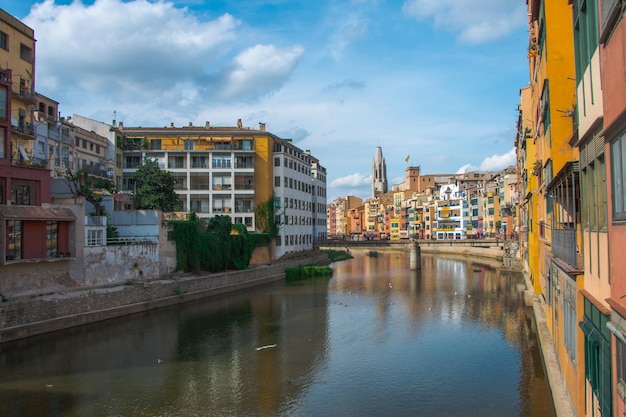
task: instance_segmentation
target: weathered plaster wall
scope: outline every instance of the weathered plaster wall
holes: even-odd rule
[[[139,243],[139,244],[86,247],[84,251],[85,273],[85,286],[96,286],[116,284],[121,284],[129,280],[138,280],[155,279],[161,275],[160,264],[159,245],[155,243]]]

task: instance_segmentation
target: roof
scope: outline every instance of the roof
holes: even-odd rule
[[[27,220],[46,221],[50,220],[65,221],[75,221],[76,217],[72,211],[68,208],[60,207],[52,207],[30,206],[14,205],[8,206],[0,205],[0,218],[7,220]]]

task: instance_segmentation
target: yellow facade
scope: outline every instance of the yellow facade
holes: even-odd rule
[[[118,130],[124,137],[122,146],[125,151],[124,167],[127,173],[124,180],[124,188],[133,191],[127,180],[133,176],[128,171],[144,157],[155,158],[163,169],[171,170],[178,182],[176,188],[187,210],[197,211],[201,217],[210,213],[203,207],[194,207],[194,196],[204,201],[208,198],[215,198],[215,193],[236,190],[243,203],[253,206],[266,201],[273,196],[273,144],[283,140],[262,130],[243,128],[198,127],[194,126],[178,128],[155,128],[125,127],[121,123]],[[235,184],[220,182],[219,173],[212,174],[210,183],[208,174],[202,174],[216,168],[224,170],[226,177],[231,178],[229,172],[234,171]],[[236,207],[225,206],[219,212],[230,213],[237,211]],[[222,154],[228,157],[224,160],[226,165],[219,165],[220,161],[214,159]],[[187,174],[190,170],[194,172],[187,183]],[[235,159],[231,160],[230,155],[233,150]],[[246,208],[245,212],[250,212],[251,208]],[[190,204],[184,203],[187,197]],[[246,183],[239,184],[238,180]]]
[[[562,182],[570,187],[575,181],[569,182],[569,178],[573,178],[572,163],[578,160],[578,150],[570,144],[575,133],[573,112],[576,107],[576,82],[572,10],[568,2],[529,0],[530,31],[529,54],[531,102],[530,110],[532,139],[527,139],[526,155],[528,159],[526,163],[528,186],[527,200],[529,237],[528,242],[529,266],[535,292],[542,294],[545,301],[546,323],[551,334],[562,374],[570,400],[577,415],[585,416],[584,381],[584,357],[581,353],[578,323],[581,317],[578,294],[583,284],[582,276],[575,280],[576,274],[566,273],[558,265],[565,264],[563,257],[564,248],[571,244],[571,236],[578,241],[576,247],[583,249],[580,235],[570,234],[571,230],[575,230],[577,220],[570,207],[563,206],[563,201],[555,197],[554,185]],[[573,268],[563,268],[569,271],[576,266],[576,260],[567,259]],[[533,146],[535,155],[530,154]]]
[[[0,49],[0,70],[6,69],[11,70],[12,95],[11,106],[11,144],[12,152],[11,159],[14,164],[18,164],[25,159],[24,154],[33,155],[33,144],[35,137],[33,127],[33,110],[36,103],[35,92],[35,44],[34,31],[17,19],[0,9],[0,30],[4,45]],[[10,65],[10,68],[5,68],[4,65]],[[3,72],[3,77],[7,75]]]

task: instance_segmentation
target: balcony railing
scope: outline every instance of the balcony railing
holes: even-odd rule
[[[19,126],[12,125],[11,128],[12,132],[20,135],[26,137],[33,138],[35,137],[35,133],[33,125],[17,125]]]
[[[576,242],[576,229],[554,229],[551,231],[552,243],[552,251],[554,255],[571,265],[578,268],[578,254]]]

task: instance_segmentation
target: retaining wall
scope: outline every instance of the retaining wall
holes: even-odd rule
[[[157,280],[136,282],[131,281],[126,285],[121,285],[52,293],[46,295],[23,297],[0,302],[0,343],[98,321],[158,308],[272,282],[284,279],[285,269],[310,264],[328,264],[328,257],[323,253],[318,253],[311,257],[291,260],[270,265],[259,265],[246,270],[203,275],[173,274]]]

